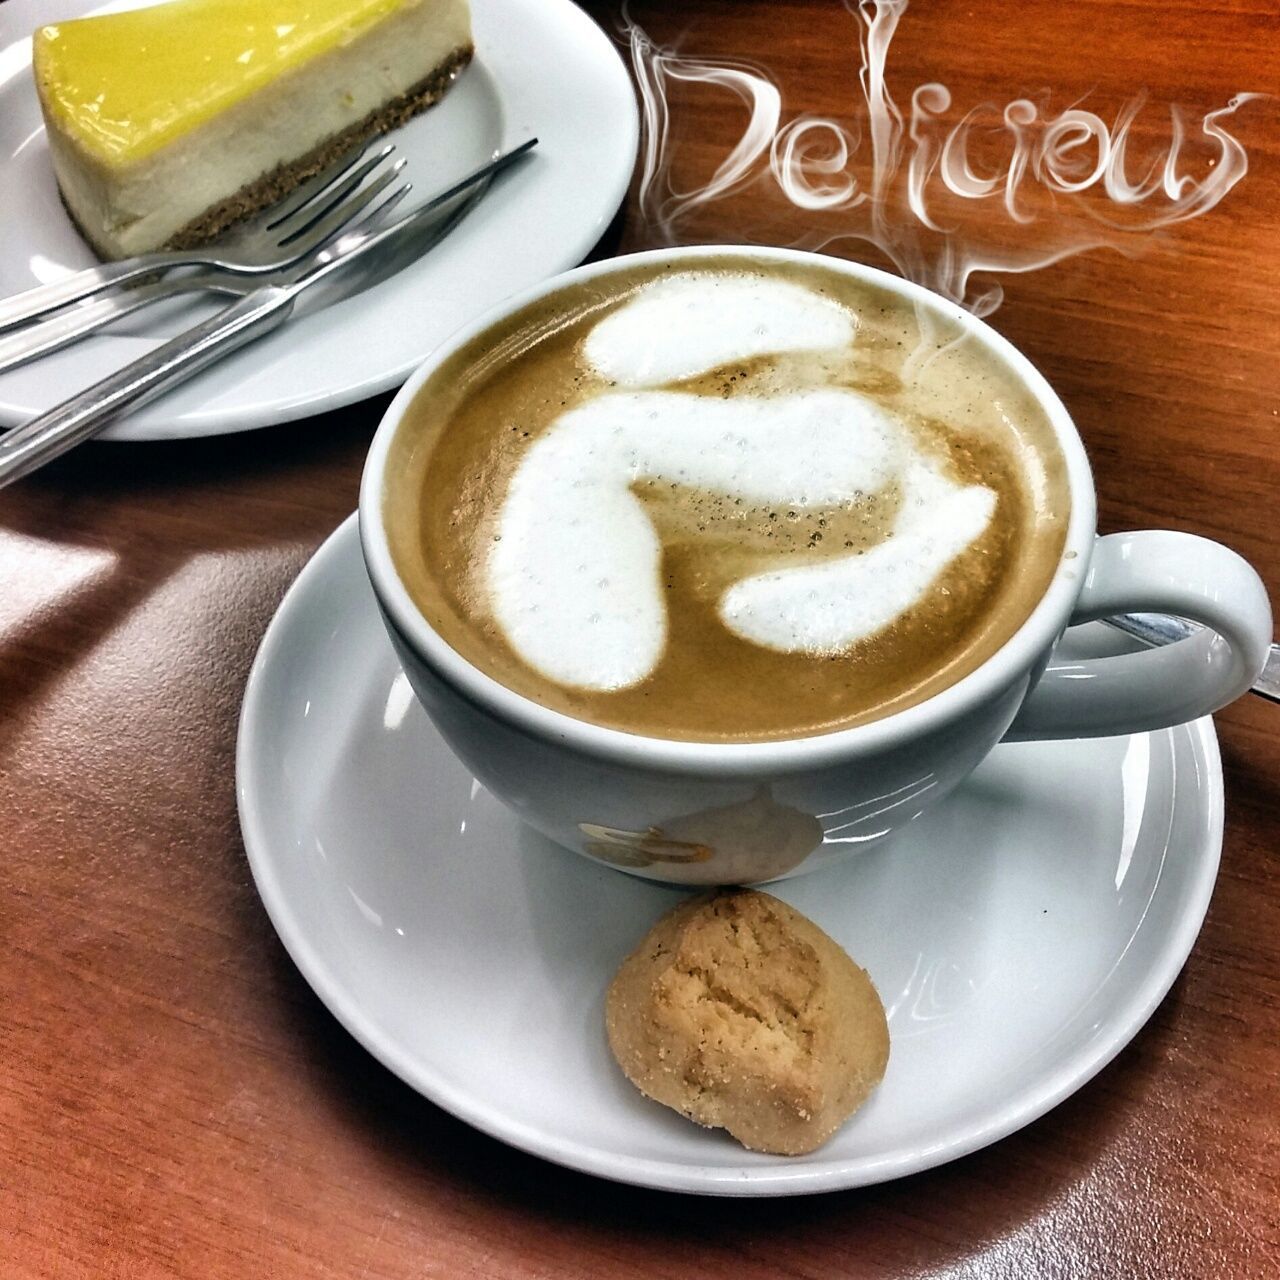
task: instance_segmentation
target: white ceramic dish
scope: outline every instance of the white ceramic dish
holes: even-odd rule
[[[477,59],[441,103],[393,134],[416,191],[425,196],[482,163],[499,147],[537,133],[537,153],[504,180],[442,244],[389,280],[331,307],[299,318],[110,429],[103,438],[142,440],[209,435],[251,429],[329,410],[399,385],[443,337],[510,294],[579,262],[602,235],[625,195],[637,151],[638,117],[629,76],[610,38],[569,0],[472,0]],[[30,32],[41,23],[138,5],[66,0],[55,9],[43,0],[9,0],[0,7],[0,174],[4,234],[0,236],[0,297],[64,276],[95,261],[60,205],[30,70]],[[0,378],[0,427],[18,424],[141,354],[206,313],[208,308],[186,304],[144,317]]]
[[[1211,721],[1125,738],[999,746],[952,798],[891,843],[840,867],[784,882],[776,891],[833,935],[873,976],[890,1012],[892,1055],[885,1081],[870,1103],[821,1151],[795,1160],[747,1153],[722,1134],[700,1130],[634,1092],[610,1060],[603,1034],[603,993],[618,963],[681,891],[627,877],[561,850],[523,828],[449,754],[410,691],[388,644],[364,573],[353,516],[321,549],[288,594],[266,636],[246,689],[238,752],[238,794],[246,847],[259,890],[287,950],[327,1006],[370,1052],[426,1096],[486,1132],[558,1163],[628,1183],[711,1195],[768,1195],[819,1192],[873,1183],[929,1168],[989,1144],[1033,1120],[1092,1078],[1140,1029],[1181,969],[1208,906],[1221,848],[1223,780]]]

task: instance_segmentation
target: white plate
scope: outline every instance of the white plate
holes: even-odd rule
[[[536,133],[541,143],[530,160],[508,175],[444,242],[396,276],[334,306],[297,319],[109,430],[106,439],[152,439],[208,435],[259,427],[329,410],[399,385],[446,335],[508,295],[579,262],[602,235],[625,195],[637,151],[638,117],[630,79],[610,38],[569,0],[472,0],[477,58],[441,103],[393,134],[416,192],[425,196],[487,160],[496,148]],[[0,7],[0,185],[4,231],[0,236],[0,297],[58,278],[94,262],[60,205],[30,70],[30,32],[43,22],[138,5],[66,0],[54,7],[45,0],[9,0]],[[0,426],[20,423],[148,350],[208,311],[187,306],[147,318],[0,377]]]
[[[892,1053],[885,1081],[866,1107],[818,1153],[792,1160],[748,1153],[722,1134],[700,1129],[635,1093],[611,1061],[603,1032],[603,993],[617,965],[679,893],[590,863],[523,829],[449,754],[400,675],[365,579],[354,516],[323,546],[290,591],[265,638],[246,689],[238,752],[238,790],[244,839],[257,885],[279,935],[308,981],[345,1027],[389,1068],[438,1104],[497,1138],[570,1167],[639,1185],[723,1195],[771,1195],[851,1188],[919,1171],[987,1145],[1036,1118],[1085,1083],[1132,1038],[1169,988],[1196,937],[1211,895],[1221,844],[1223,780],[1211,721],[1123,739],[999,747],[957,794],[886,848],[774,888],[844,945],[869,970],[890,1012]]]

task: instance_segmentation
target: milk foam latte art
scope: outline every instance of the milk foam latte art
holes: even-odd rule
[[[416,603],[447,642],[497,680],[547,706],[611,727],[684,740],[760,740],[833,731],[911,705],[966,674],[1016,629],[1042,592],[1062,547],[1067,509],[1060,459],[1040,409],[990,351],[961,343],[908,381],[902,365],[920,340],[912,307],[878,286],[813,267],[692,262],[637,270],[551,295],[456,353],[424,386],[408,413],[386,501],[392,553]]]
[[[726,628],[748,642],[816,657],[839,653],[878,632],[922,599],[936,575],[987,527],[996,495],[984,486],[959,487],[920,451],[894,417],[866,396],[847,389],[800,390],[757,399],[714,399],[677,390],[621,391],[675,383],[730,363],[770,354],[840,350],[855,341],[856,317],[845,308],[788,281],[692,272],[648,284],[587,332],[582,351],[590,367],[617,387],[556,418],[522,459],[498,517],[486,578],[494,615],[512,647],[534,669],[564,685],[607,692],[632,685],[653,673],[667,644],[667,608],[661,581],[662,544],[634,484],[672,482],[719,496],[722,504],[774,511],[853,506],[899,486],[900,510],[883,542],[813,564],[803,562],[742,578],[721,595],[716,611]]]

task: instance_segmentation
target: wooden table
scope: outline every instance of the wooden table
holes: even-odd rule
[[[315,547],[354,506],[362,459],[385,399],[315,420],[222,441],[90,447],[0,497],[0,1273],[6,1277],[725,1276],[1257,1277],[1280,1274],[1280,713],[1252,698],[1219,715],[1229,808],[1221,877],[1206,925],[1182,976],[1143,1033],[1102,1075],[1030,1129],[948,1167],[880,1188],[792,1202],[716,1202],[639,1192],[562,1171],[482,1137],[417,1096],[353,1044],[287,961],[252,888],[236,821],[232,757],[240,695],[254,651],[281,594]],[[1278,600],[1277,495],[1280,491],[1280,238],[1280,106],[1258,100],[1227,122],[1248,148],[1252,171],[1214,211],[1145,241],[1141,257],[1091,254],[1006,280],[1008,299],[993,321],[1045,371],[1073,411],[1097,467],[1103,529],[1162,525],[1221,538],[1261,566]],[[1167,102],[1187,105],[1193,123],[1241,89],[1280,89],[1280,21],[1270,0],[1037,6],[921,0],[904,19],[889,56],[890,81],[904,107],[915,84],[943,79],[955,95],[950,115],[1048,86],[1052,114],[1086,93],[1105,120],[1143,83],[1151,94],[1133,145],[1168,138]],[[658,40],[707,57],[744,56],[769,65],[784,89],[784,118],[803,110],[849,119],[858,107],[856,21],[832,0],[636,0],[632,15]],[[682,185],[701,184],[742,132],[743,109],[724,91],[693,92],[672,110]],[[683,235],[732,241],[764,220],[775,242],[808,235],[814,223],[765,186],[696,212]],[[653,243],[633,198],[601,253]]]

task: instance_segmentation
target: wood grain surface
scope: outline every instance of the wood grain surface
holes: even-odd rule
[[[1137,1040],[1093,1082],[1029,1129],[950,1166],[883,1187],[798,1201],[720,1202],[635,1191],[560,1170],[475,1133],[404,1087],[339,1029],[286,958],[251,885],[235,814],[233,754],[239,698],[257,643],[286,586],[317,545],[354,506],[362,460],[384,398],[310,421],[224,440],[88,447],[0,496],[0,1277],[822,1277],[1260,1277],[1280,1274],[1280,709],[1247,698],[1218,716],[1229,806],[1221,875],[1206,925],[1181,978]],[[1277,495],[1280,491],[1280,101],[1251,101],[1231,122],[1251,158],[1249,175],[1210,214],[1146,239],[1137,257],[1095,252],[1006,280],[1007,299],[992,321],[1044,370],[1074,414],[1096,466],[1103,530],[1148,526],[1193,530],[1227,542],[1259,565],[1278,600]],[[955,109],[1047,91],[1059,110],[1085,95],[1106,120],[1143,85],[1155,107],[1179,101],[1196,121],[1240,90],[1280,91],[1280,14],[1272,0],[1135,0],[1030,6],[1006,0],[917,0],[895,38],[888,70],[901,98],[922,81],[945,80]],[[786,109],[851,118],[857,108],[855,19],[835,0],[635,0],[630,13],[652,36],[693,56],[742,57],[769,66],[784,89]],[[694,92],[674,115],[677,182],[702,183],[743,130],[743,111],[732,95]],[[683,229],[687,239],[735,240],[762,226],[779,242],[807,235],[812,222],[764,186],[698,212]],[[654,243],[633,196],[599,253]],[[600,0],[591,10],[612,28],[617,6]],[[1144,127],[1154,139],[1169,118],[1154,111]]]

